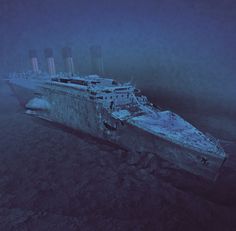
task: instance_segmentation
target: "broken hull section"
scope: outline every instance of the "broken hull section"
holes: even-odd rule
[[[44,93],[42,98],[51,106],[48,110],[39,110],[33,114],[42,118],[62,124],[72,128],[80,130],[91,135],[111,142],[132,151],[139,152],[145,152],[154,154],[171,163],[172,167],[183,169],[193,174],[198,175],[211,180],[215,180],[226,157],[205,153],[198,152],[169,141],[148,132],[128,121],[121,121],[112,117],[110,113],[99,104],[85,98],[81,98],[77,96],[63,93],[65,92],[47,90]]]

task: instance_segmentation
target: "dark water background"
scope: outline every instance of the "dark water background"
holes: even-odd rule
[[[43,54],[43,48],[53,47],[57,71],[63,71],[63,61],[61,55],[61,48],[69,45],[72,49],[76,69],[82,74],[90,74],[89,46],[95,44],[102,45],[105,75],[123,81],[132,81],[153,103],[176,112],[204,131],[209,132],[220,139],[229,157],[217,181],[212,185],[186,173],[167,168],[166,164],[159,159],[150,164],[150,156],[143,156],[140,163],[139,157],[79,133],[26,116],[8,87],[0,80],[0,230],[165,230],[236,230],[236,166],[236,89],[236,67],[235,63],[236,57],[236,9],[234,0],[201,0],[197,1],[185,0],[121,0],[117,1],[53,0],[36,1],[22,0],[0,0],[0,78],[4,77],[8,72],[29,70],[28,49],[33,48],[38,50],[40,69],[46,71],[46,61]]]
[[[89,49],[90,45],[97,44],[102,46],[105,74],[112,77],[126,81],[132,80],[139,87],[147,89],[151,96],[155,96],[157,100],[163,98],[168,105],[178,105],[193,111],[200,110],[204,113],[213,112],[235,117],[236,113],[236,93],[235,89],[236,83],[235,72],[236,48],[235,44],[236,34],[236,4],[234,0],[177,0],[123,0],[115,1],[100,0],[96,1],[80,0],[48,0],[40,1],[18,0],[1,0],[0,17],[0,53],[1,73],[31,69],[28,57],[28,49],[32,48],[38,51],[40,68],[46,71],[46,61],[42,50],[47,47],[53,47],[57,71],[63,71],[64,65],[61,53],[61,47],[68,46],[72,47],[76,70],[83,74],[91,73],[90,64]]]

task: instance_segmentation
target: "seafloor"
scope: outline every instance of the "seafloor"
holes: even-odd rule
[[[9,89],[7,85],[1,82],[0,87],[0,231],[16,230],[45,231],[95,230],[110,231],[116,230],[127,231],[155,230],[159,231],[209,230],[236,231],[236,152],[236,144],[232,142],[225,142],[224,145],[229,157],[217,181],[211,184],[202,181],[198,178],[184,172],[171,169],[165,163],[157,159],[154,162],[152,156],[146,155],[138,156],[85,135],[26,115]]]

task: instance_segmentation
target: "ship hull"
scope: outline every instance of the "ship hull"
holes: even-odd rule
[[[154,154],[171,163],[172,167],[183,169],[193,174],[201,176],[210,180],[215,180],[225,159],[224,156],[210,155],[206,153],[202,153],[176,144],[148,132],[130,123],[129,120],[125,121],[121,121],[111,116],[111,114],[100,105],[92,101],[85,98],[81,98],[58,91],[46,91],[43,95],[44,99],[50,104],[50,109],[45,111],[38,111],[36,115],[45,119],[63,124],[74,129],[80,130],[91,135],[111,142],[132,151],[141,153],[144,152]]]
[[[144,130],[131,124],[127,124],[125,129],[120,133],[120,139],[116,141],[124,147],[131,149],[136,152],[145,152],[154,154],[167,161],[171,163],[172,167],[183,169],[193,174],[198,175],[210,180],[214,180],[216,179],[225,160],[225,158],[220,156],[214,155],[210,155],[206,153],[200,152],[181,146],[157,136],[147,132]],[[206,162],[202,160],[208,160]]]
[[[30,89],[27,87],[22,86],[10,81],[7,81],[7,83],[12,92],[18,101],[21,106],[24,107],[30,99],[32,99],[35,95],[35,91],[34,89]]]

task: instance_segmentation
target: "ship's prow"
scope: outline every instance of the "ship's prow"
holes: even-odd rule
[[[158,153],[160,157],[175,164],[178,167],[211,180],[216,180],[222,166],[226,159],[226,154],[225,152],[217,140],[207,136],[175,113],[168,111],[159,111],[133,117],[128,119],[128,122],[133,126],[141,130],[149,136],[148,140],[152,140],[151,145],[149,143],[149,149]]]

